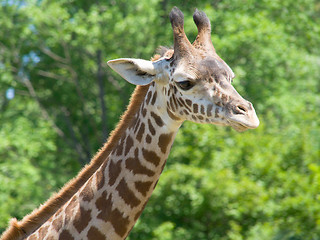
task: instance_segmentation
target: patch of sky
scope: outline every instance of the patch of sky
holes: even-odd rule
[[[30,29],[32,33],[37,34],[38,32],[34,24],[29,24],[28,28]]]
[[[26,6],[28,4],[25,1],[21,0],[1,0],[1,5],[4,6],[8,6],[6,5],[13,6],[17,6],[18,8]]]
[[[29,63],[37,64],[40,60],[40,57],[33,51],[32,51],[28,54],[23,56],[22,59],[24,65],[27,65]]]
[[[6,97],[8,100],[12,100],[15,96],[15,89],[11,87],[12,88],[8,88],[6,91]]]

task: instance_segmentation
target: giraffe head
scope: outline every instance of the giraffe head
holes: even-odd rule
[[[194,42],[191,44],[185,34],[184,29],[184,19],[183,14],[178,8],[174,7],[170,14],[170,19],[173,31],[174,39],[174,48],[164,51],[161,57],[155,61],[150,61],[139,59],[124,58],[108,61],[109,66],[121,75],[126,80],[136,85],[146,85],[153,82],[160,93],[157,98],[162,98],[163,106],[165,106],[169,115],[178,121],[188,120],[200,123],[209,123],[220,125],[231,126],[238,131],[242,131],[255,128],[259,126],[259,120],[251,103],[241,97],[232,85],[232,80],[235,76],[231,69],[217,54],[211,40],[211,28],[210,21],[204,12],[195,11],[193,17],[195,23],[198,29],[198,34]]]

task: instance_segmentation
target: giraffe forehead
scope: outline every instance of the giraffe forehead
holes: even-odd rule
[[[194,64],[196,66],[193,68],[197,73],[198,77],[201,79],[205,79],[209,77],[213,77],[222,76],[226,77],[228,79],[232,79],[234,76],[234,74],[230,67],[221,59],[217,58],[209,57],[211,58],[206,58]]]
[[[200,57],[202,58],[193,57],[183,61],[179,61],[172,71],[171,76],[171,80],[177,81],[177,82],[189,79],[194,80],[206,80],[210,82],[214,79],[216,80],[220,80],[224,78],[228,80],[232,79],[235,75],[231,69],[221,58],[217,57],[213,57],[209,56],[210,57]]]

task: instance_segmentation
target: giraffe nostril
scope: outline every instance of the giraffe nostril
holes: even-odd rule
[[[247,112],[247,108],[243,107],[245,106],[239,105],[236,107],[237,113],[238,114],[246,114]]]

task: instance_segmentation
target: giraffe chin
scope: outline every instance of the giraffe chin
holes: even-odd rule
[[[232,128],[236,130],[238,132],[243,132],[249,129],[251,129],[241,124],[236,124],[232,123],[234,124],[230,124]]]
[[[246,125],[240,122],[230,121],[230,120],[228,121],[230,126],[234,129],[239,132],[243,132],[249,129],[253,129],[258,127],[259,125],[259,123],[256,123],[253,125],[252,126]]]

